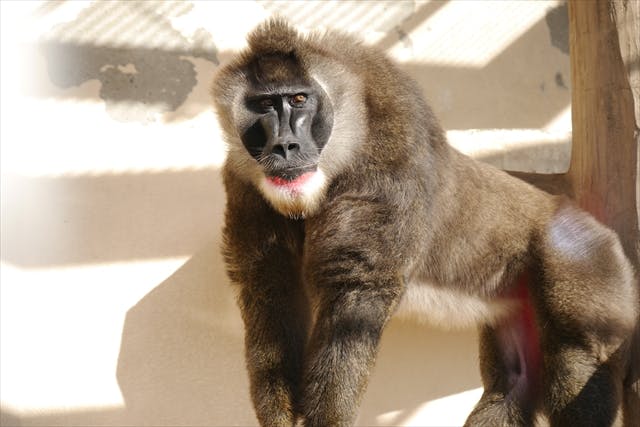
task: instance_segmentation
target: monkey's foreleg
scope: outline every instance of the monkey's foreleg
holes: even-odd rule
[[[293,426],[298,412],[304,350],[309,333],[309,305],[302,285],[301,274],[301,261],[303,226],[301,222],[288,220],[271,210],[254,189],[231,174],[224,176],[227,193],[234,196],[228,198],[225,222],[223,248],[229,278],[239,288],[238,302],[245,328],[245,353],[250,383],[250,393],[257,418],[262,426]]]
[[[361,288],[364,284],[346,284],[341,291],[323,299],[311,340],[306,362],[303,399],[303,412],[306,427],[318,426],[351,426],[355,420],[361,397],[366,386],[370,370],[374,363],[380,337],[397,299],[397,292],[391,291],[382,283],[379,288]]]
[[[404,260],[403,243],[400,239],[390,242],[389,236],[399,235],[389,218],[399,214],[388,206],[359,198],[345,197],[328,206],[325,215],[307,221],[303,268],[305,281],[313,298],[316,316],[305,358],[303,382],[303,417],[306,427],[347,426],[354,424],[358,407],[377,353],[380,337],[404,290],[404,285],[400,271]]]
[[[237,226],[226,230],[226,252],[228,268],[232,280],[239,288],[238,302],[245,328],[245,354],[250,383],[250,393],[257,417],[262,426],[292,426],[297,416],[304,351],[309,331],[309,313],[308,302],[301,283],[299,260],[288,246],[281,243],[285,238],[270,238],[268,227],[263,227],[264,235],[244,233],[255,239],[245,239],[244,235],[235,231],[244,229]]]
[[[251,398],[259,421],[262,426],[292,426],[296,419],[302,368],[302,355],[307,335],[307,322],[304,307],[295,303],[302,297],[295,295],[294,289],[280,288],[270,288],[266,285],[257,291],[248,286],[241,289],[240,302],[245,328],[245,344],[246,362],[249,374]]]

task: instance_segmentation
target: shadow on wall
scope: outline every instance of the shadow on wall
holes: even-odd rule
[[[189,255],[220,233],[224,200],[224,192],[219,171],[211,169],[156,172],[46,177],[3,176],[3,198],[8,204],[2,208],[2,259],[24,268],[40,268],[53,266],[139,260]]]
[[[175,425],[255,425],[256,421],[249,404],[247,379],[244,367],[242,327],[231,286],[226,278],[217,242],[212,242],[202,249],[169,278],[158,286],[128,311],[125,322],[117,372],[117,378],[127,407],[127,423],[132,424]]]
[[[209,242],[172,275],[156,287],[128,311],[125,320],[117,369],[117,378],[125,403],[124,408],[53,412],[32,416],[19,416],[3,410],[3,426],[24,425],[91,425],[226,426],[233,425],[248,426],[257,424],[248,399],[248,388],[242,353],[242,327],[235,301],[235,296],[223,270],[218,237]]]

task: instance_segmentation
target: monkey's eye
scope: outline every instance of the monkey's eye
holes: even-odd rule
[[[290,103],[294,106],[301,106],[306,102],[307,98],[308,97],[304,94],[300,93],[295,95],[290,98]]]
[[[259,101],[260,106],[264,109],[269,109],[274,107],[274,103],[273,99],[269,98],[264,98]]]

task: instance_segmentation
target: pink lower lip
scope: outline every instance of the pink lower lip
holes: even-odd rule
[[[292,189],[297,188],[301,186],[311,178],[316,172],[307,172],[292,180],[288,180],[280,177],[267,177],[267,180],[272,184],[276,186],[281,187]]]

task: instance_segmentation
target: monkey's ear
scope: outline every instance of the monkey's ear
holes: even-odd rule
[[[287,20],[277,17],[264,22],[251,32],[247,38],[248,43],[251,49],[254,53],[259,55],[264,54],[283,54],[290,55],[295,49],[295,43],[298,39],[298,34],[296,30],[288,24]]]

